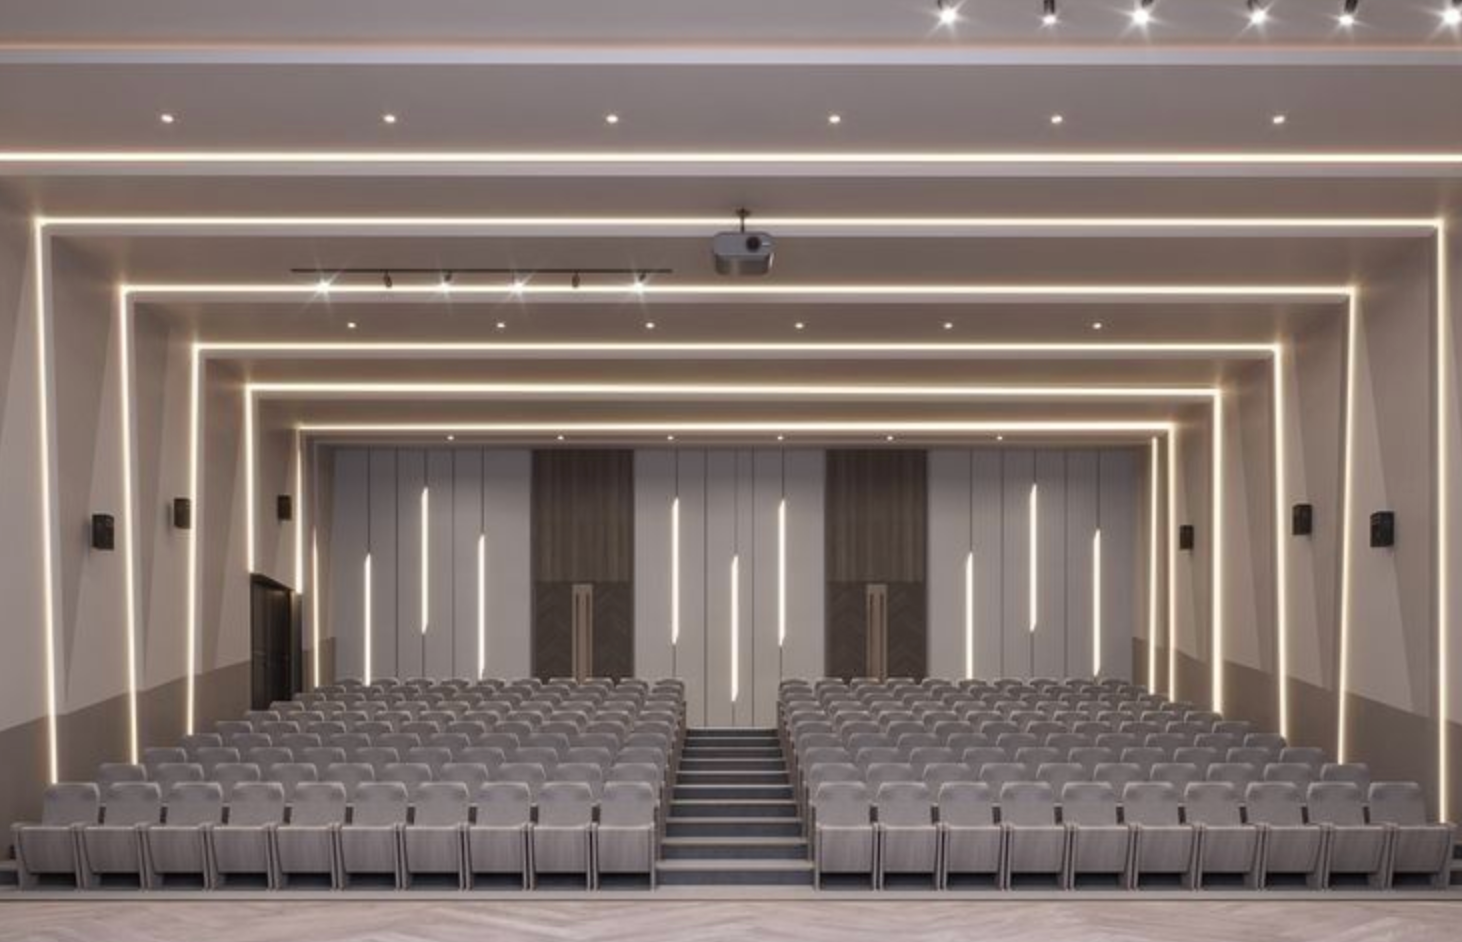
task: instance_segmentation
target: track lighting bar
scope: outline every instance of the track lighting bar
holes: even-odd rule
[[[510,275],[517,281],[540,276],[562,276],[571,278],[574,287],[579,287],[584,277],[605,276],[622,276],[642,284],[652,276],[671,276],[675,270],[668,268],[600,268],[596,267],[574,268],[457,268],[449,269],[406,267],[378,268],[330,268],[290,268],[290,274],[312,276],[320,285],[329,286],[335,278],[353,276],[379,276],[385,288],[393,290],[397,276],[427,276],[435,278],[445,287],[452,285],[457,275]]]

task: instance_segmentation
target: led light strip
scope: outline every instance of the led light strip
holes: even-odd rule
[[[486,667],[486,532],[479,534],[477,545],[477,643],[478,647],[477,666],[477,675],[479,680],[485,676]]]
[[[243,410],[245,445],[246,517],[246,568],[251,575],[257,571],[256,531],[257,527],[256,484],[255,422],[256,401],[254,397],[246,395],[243,402]]]
[[[964,421],[798,421],[785,422],[757,421],[705,422],[506,422],[393,423],[387,422],[337,423],[302,423],[296,427],[307,433],[342,435],[383,434],[496,434],[500,435],[613,434],[635,435],[682,434],[843,434],[924,433],[928,434],[997,433],[1133,433],[1147,437],[1150,433],[1169,431],[1171,422],[1142,420]]]
[[[1187,399],[1210,400],[1217,394],[1216,387],[1185,386],[1007,385],[772,384],[594,383],[467,383],[261,382],[246,385],[249,395],[264,396],[312,394],[354,398],[369,394],[419,398],[426,395],[458,396],[619,397],[707,396],[720,398],[851,397],[895,398],[1002,398]]]
[[[423,637],[427,634],[429,626],[430,610],[430,527],[429,514],[430,492],[428,487],[422,487],[420,499],[420,537],[421,541],[420,560],[421,595],[420,604],[420,632]]]
[[[739,554],[733,554],[730,565],[730,640],[731,646],[730,669],[730,698],[734,708],[739,698],[739,673],[740,589]]]
[[[786,591],[787,558],[786,549],[787,525],[787,504],[785,496],[779,499],[777,525],[777,620],[779,649],[784,646],[787,632]]]
[[[974,679],[975,610],[974,599],[974,552],[972,548],[966,555],[964,571],[965,604],[964,609],[965,657],[965,679],[970,680]]]
[[[1289,504],[1286,438],[1283,432],[1286,420],[1287,401],[1285,361],[1287,351],[1281,348],[1272,359],[1272,430],[1275,455],[1274,510],[1276,524],[1274,530],[1276,624],[1287,625],[1289,620],[1288,582],[1289,574],[1287,543],[1284,522]],[[1276,639],[1278,684],[1279,733],[1288,741],[1291,735],[1289,677],[1289,640],[1287,632],[1277,633]]]
[[[1225,569],[1223,533],[1226,528],[1224,503],[1225,479],[1223,469],[1225,436],[1223,427],[1225,419],[1224,398],[1222,392],[1213,400],[1212,415],[1211,482],[1212,494],[1210,502],[1212,518],[1210,528],[1212,532],[1210,549],[1212,570],[1210,629],[1212,708],[1217,713],[1224,713],[1224,687],[1225,671],[1223,658],[1225,653],[1223,618],[1225,609],[1223,595]]]
[[[1166,470],[1167,474],[1167,534],[1165,542],[1168,556],[1168,672],[1167,695],[1170,700],[1178,699],[1177,668],[1178,664],[1177,631],[1177,542],[1175,535],[1177,524],[1177,487],[1178,431],[1176,425],[1167,438]]]
[[[1453,397],[1452,332],[1447,221],[1440,218],[1437,222],[1436,249],[1436,339],[1436,396],[1435,415],[1438,462],[1436,491],[1437,511],[1433,516],[1436,529],[1437,577],[1435,587],[1438,631],[1437,636],[1439,811],[1442,822],[1450,819],[1450,659],[1451,641],[1448,630],[1451,622],[1450,535],[1450,480],[1451,417],[1449,407]]]
[[[677,646],[680,632],[681,587],[680,580],[681,557],[680,546],[680,499],[677,494],[672,501],[671,510],[671,608],[670,630],[672,647]]]
[[[311,539],[311,566],[310,593],[312,648],[312,665],[313,687],[318,688],[322,681],[321,660],[322,656],[320,622],[320,589],[318,551],[318,532],[312,528]]]
[[[1102,670],[1102,551],[1101,528],[1094,529],[1092,541],[1092,616],[1093,654],[1092,669],[1094,678],[1100,678]]]
[[[1039,621],[1038,594],[1038,572],[1039,566],[1038,551],[1039,529],[1039,492],[1037,483],[1032,483],[1029,494],[1028,519],[1028,591],[1029,631],[1033,636],[1036,631]]]
[[[1156,692],[1158,685],[1158,617],[1159,591],[1158,587],[1159,503],[1159,440],[1155,435],[1150,442],[1149,479],[1148,483],[1149,497],[1148,644],[1148,692]]]
[[[125,607],[129,761],[136,766],[140,761],[140,728],[138,701],[138,605],[135,568],[137,527],[140,517],[137,512],[137,501],[133,471],[134,460],[132,450],[135,431],[129,430],[122,434],[123,459],[122,464],[125,516],[122,529],[124,546]],[[121,425],[125,428],[135,421],[130,394],[133,387],[132,373],[131,331],[127,323],[130,307],[118,291],[117,306],[119,373],[121,380]]]
[[[363,601],[364,606],[363,623],[363,683],[370,684],[373,679],[372,646],[373,626],[372,607],[373,603],[372,556],[369,550],[364,556],[363,577],[364,584]]]

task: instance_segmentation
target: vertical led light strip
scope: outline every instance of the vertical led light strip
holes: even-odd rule
[[[1148,601],[1148,690],[1155,693],[1157,689],[1158,667],[1158,614],[1159,594],[1158,589],[1159,567],[1158,561],[1160,528],[1159,523],[1159,441],[1155,435],[1150,442],[1149,495]]]
[[[1357,360],[1361,310],[1353,297],[1347,321],[1344,444],[1342,471],[1341,569],[1339,607],[1339,652],[1337,704],[1337,763],[1349,762],[1348,703],[1351,606],[1351,584],[1354,510],[1353,473],[1356,402]]]
[[[1029,492],[1028,577],[1029,630],[1032,634],[1038,629],[1038,541],[1039,507],[1038,484],[1033,483]]]
[[[420,574],[421,584],[420,613],[421,635],[426,635],[429,626],[430,606],[430,561],[429,540],[430,536],[429,517],[430,494],[429,488],[425,487],[421,490],[420,503]]]
[[[486,552],[485,533],[480,533],[477,544],[477,676],[479,680],[484,677],[486,665]]]
[[[965,678],[971,681],[974,677],[975,610],[974,601],[974,553],[972,548],[967,554],[964,567],[964,582],[965,596],[964,603],[965,667]]]
[[[249,573],[255,573],[257,560],[256,554],[257,544],[256,528],[257,524],[257,513],[255,492],[256,480],[254,433],[255,429],[255,402],[253,394],[246,390],[243,397],[244,412],[246,503],[246,566]]]
[[[1211,554],[1212,582],[1211,590],[1212,709],[1222,714],[1224,707],[1223,685],[1224,677],[1224,604],[1223,594],[1224,574],[1223,561],[1224,551],[1222,535],[1224,527],[1223,449],[1224,393],[1220,391],[1214,395],[1212,410],[1212,514],[1210,550]]]
[[[1275,512],[1275,605],[1277,645],[1278,701],[1280,734],[1288,739],[1290,735],[1289,684],[1289,638],[1288,561],[1289,543],[1286,533],[1286,512],[1289,502],[1284,429],[1286,407],[1284,359],[1288,349],[1283,345],[1277,345],[1272,356],[1273,426]]]
[[[139,521],[135,488],[133,443],[132,374],[129,316],[129,306],[125,294],[118,291],[117,316],[121,412],[122,462],[124,512],[123,517],[123,547],[125,580],[125,619],[127,652],[126,656],[130,763],[139,763],[140,744],[138,707],[137,594],[135,583],[136,532]]]
[[[47,269],[45,223],[43,219],[36,218],[32,230],[33,291],[35,299],[40,471],[41,484],[44,639],[44,653],[49,782],[54,783],[59,779],[58,699],[55,602],[59,591],[56,580],[58,566],[53,556],[57,540],[58,512],[53,503],[52,470],[52,399],[50,357],[49,274]]]
[[[295,559],[295,587],[297,592],[305,592],[304,531],[305,502],[303,461],[304,457],[303,440],[303,432],[295,430],[295,500],[294,515]],[[311,594],[316,590],[312,582],[309,587]]]
[[[1438,686],[1438,787],[1440,820],[1447,821],[1450,816],[1449,724],[1450,668],[1450,607],[1449,534],[1451,529],[1450,514],[1450,416],[1448,407],[1452,394],[1452,352],[1448,265],[1448,231],[1446,218],[1438,218],[1436,233],[1436,354],[1437,494],[1436,532],[1437,536],[1436,595]]]
[[[312,639],[312,667],[313,687],[318,688],[322,681],[321,661],[322,651],[321,644],[319,570],[318,547],[318,535],[316,530],[312,527],[310,555],[311,559],[310,590],[311,633]]]
[[[734,705],[739,699],[739,625],[740,616],[739,593],[739,554],[733,554],[730,570],[730,601],[731,675],[730,679],[731,689],[731,700]]]
[[[677,646],[680,631],[681,599],[680,502],[678,495],[671,502],[671,594],[670,631],[672,648]]]
[[[778,509],[777,553],[777,619],[779,648],[784,646],[787,626],[786,609],[787,588],[786,583],[787,564],[786,551],[786,509],[786,498],[782,497],[779,502]]]
[[[1168,672],[1167,695],[1169,699],[1178,699],[1177,676],[1177,542],[1176,538],[1177,500],[1178,431],[1176,424],[1169,433],[1166,459],[1167,495],[1166,544],[1168,561],[1167,599],[1168,605]]]
[[[192,510],[192,525],[188,532],[187,628],[186,649],[186,702],[185,731],[190,734],[194,733],[196,706],[196,684],[199,623],[200,533],[205,514],[200,495],[200,468],[203,439],[199,425],[201,414],[201,382],[202,360],[195,340],[192,351],[190,385],[189,503]]]
[[[372,560],[371,553],[367,552],[364,557],[363,572],[363,603],[364,607],[363,618],[363,682],[367,684],[371,683],[373,678],[372,667]]]
[[[1093,677],[1100,677],[1102,668],[1102,548],[1101,529],[1097,528],[1093,533],[1092,544],[1092,603],[1093,651]]]

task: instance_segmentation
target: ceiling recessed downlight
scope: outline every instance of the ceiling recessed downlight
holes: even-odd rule
[[[389,112],[381,114],[381,122],[387,125],[395,125],[398,121],[398,117],[395,113]]]
[[[1044,0],[1043,7],[1042,24],[1048,27],[1057,25],[1059,21],[1059,15],[1057,7],[1057,0]]]
[[[163,112],[158,116],[158,120],[165,125],[171,125],[176,123],[177,118],[175,114],[171,112]]]
[[[1051,115],[1049,120],[1052,125],[1057,126],[1063,125],[1065,119],[1063,114],[1057,113]]]
[[[1284,126],[1287,122],[1288,119],[1286,114],[1282,113],[1276,113],[1271,118],[1271,123],[1275,126]]]
[[[945,26],[952,26],[960,20],[959,5],[951,0],[937,0],[936,7],[938,22]]]
[[[954,329],[954,323],[948,321],[943,323],[943,329],[947,331]]]
[[[829,114],[827,117],[827,121],[829,125],[837,126],[841,124],[843,120],[842,115],[839,113],[834,112]]]
[[[1133,24],[1140,27],[1145,27],[1151,24],[1153,20],[1152,8],[1156,0],[1138,0],[1138,2],[1131,12],[1131,16]]]
[[[1462,0],[1450,0],[1450,4],[1442,15],[1443,22],[1450,26],[1455,26],[1462,25]]]
[[[617,125],[620,121],[620,117],[617,113],[611,112],[605,115],[604,120],[607,125]]]
[[[1092,330],[1096,331],[1100,331],[1104,329],[1104,322],[1100,321],[1096,321],[1091,324]]]
[[[353,321],[349,321],[346,325],[348,330],[354,330],[358,328],[357,322]]]
[[[1353,27],[1357,22],[1357,16],[1360,0],[1344,0],[1342,12],[1338,17],[1338,21],[1341,26],[1347,28]]]
[[[1256,26],[1261,26],[1268,22],[1270,14],[1267,4],[1261,0],[1247,0],[1248,14],[1250,24]]]
[[[652,330],[656,329],[656,323],[653,321],[647,321],[643,324],[646,330]]]
[[[502,321],[498,321],[495,325],[497,330],[503,330],[507,327],[506,323]]]

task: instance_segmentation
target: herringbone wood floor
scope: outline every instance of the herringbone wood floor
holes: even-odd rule
[[[1182,939],[1191,942],[1299,942],[1318,939],[1327,942],[1454,942],[1462,937],[1462,903],[1405,901],[1243,902],[1198,901],[978,902],[879,901],[776,902],[718,901],[687,902],[610,900],[590,902],[375,901],[371,900],[252,902],[214,899],[206,902],[114,901],[9,903],[0,906],[0,939],[33,942],[134,942],[138,940],[232,942],[283,940],[290,942],[476,942],[506,940],[530,942],[653,942],[672,940],[703,942],[905,942],[912,940],[1019,942],[1152,942]]]

